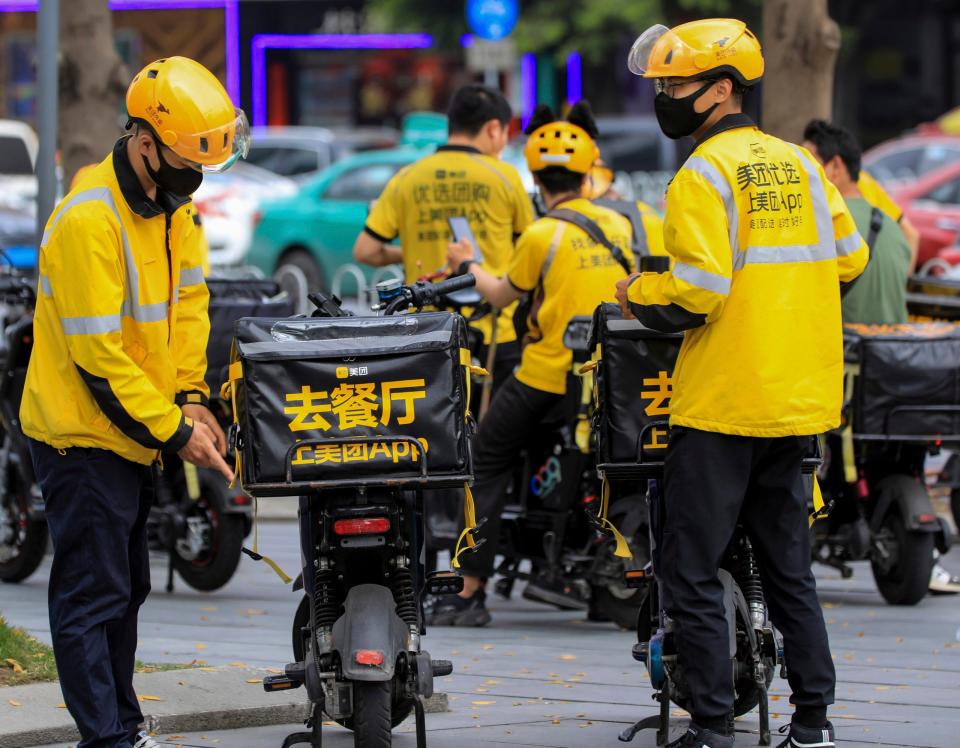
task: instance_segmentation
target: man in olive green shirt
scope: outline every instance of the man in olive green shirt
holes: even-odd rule
[[[860,172],[861,146],[849,131],[816,119],[805,128],[803,145],[822,163],[826,175],[842,194],[861,234],[870,245],[871,257],[866,268],[842,300],[842,318],[844,323],[877,324],[907,323],[906,286],[913,261],[911,249],[899,224],[865,200],[856,183]],[[938,562],[934,551],[934,563],[930,583],[930,591],[939,594],[960,594],[960,577],[954,576]]]
[[[907,323],[906,287],[911,265],[911,250],[899,225],[865,200],[857,185],[861,164],[861,147],[850,131],[821,121],[812,121],[805,131],[804,145],[823,166],[826,175],[842,194],[860,233],[870,245],[871,257],[865,270],[842,300],[842,318],[844,323],[879,324]]]

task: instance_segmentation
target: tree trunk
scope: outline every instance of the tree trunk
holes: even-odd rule
[[[112,20],[107,0],[70,0],[60,5],[59,140],[65,193],[69,187],[76,172],[83,166],[99,162],[106,156],[121,130],[120,120],[128,76],[125,66],[115,51]]]
[[[792,142],[800,142],[805,124],[814,118],[831,119],[834,71],[840,44],[839,26],[829,17],[826,0],[764,0],[763,13],[765,71],[763,89],[763,127],[765,131]]]

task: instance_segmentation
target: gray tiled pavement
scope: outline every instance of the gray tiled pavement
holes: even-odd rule
[[[427,716],[430,748],[468,748],[490,744],[569,747],[589,745],[617,745],[616,735],[632,721],[655,712],[645,672],[629,655],[634,635],[523,601],[493,600],[494,625],[482,630],[431,629],[425,642],[433,657],[453,659],[456,672],[438,684],[450,697],[451,712]],[[896,608],[883,604],[872,583],[868,566],[859,563],[852,580],[841,580],[834,571],[819,569],[820,588],[840,680],[834,718],[845,746],[897,746],[949,748],[960,746],[960,597],[928,598],[914,608]],[[245,560],[236,578],[223,591],[206,596],[181,585],[171,596],[163,592],[163,563],[155,563],[154,592],[141,613],[139,657],[148,662],[184,662],[201,658],[211,665],[241,662],[254,667],[278,666],[289,660],[290,622],[297,600],[266,567]],[[11,622],[47,640],[45,568],[25,585],[0,587],[0,609]],[[248,748],[279,745],[290,726],[180,736],[170,740],[173,745]],[[293,523],[268,523],[261,530],[261,547],[290,572],[298,565],[296,530]],[[784,681],[777,679],[771,706],[775,727],[790,718]],[[352,736],[333,726],[326,733],[325,746],[352,746]],[[407,748],[416,746],[408,722],[400,727],[394,744]],[[757,730],[755,712],[739,721],[741,731]],[[653,746],[653,733],[638,735],[633,746]],[[960,552],[944,560],[955,572],[960,570]],[[742,733],[737,744],[754,745],[757,737]]]

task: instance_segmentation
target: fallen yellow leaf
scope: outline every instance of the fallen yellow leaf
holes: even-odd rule
[[[197,650],[202,650],[206,648],[206,644],[202,643],[197,643],[195,646]]]
[[[19,662],[12,658],[7,658],[5,661],[12,669],[15,674],[24,673],[24,669]]]
[[[253,679],[248,679],[245,681],[249,684],[259,684],[263,682],[262,679],[256,678],[251,678]]]
[[[15,699],[9,699],[8,702],[11,706],[15,707],[19,707],[18,708],[22,706],[20,702]]]
[[[501,682],[500,681],[493,679],[489,679],[485,681],[484,680],[484,685],[497,685]]]
[[[142,694],[137,697],[140,702],[149,701],[159,702],[164,700],[162,698],[154,695]]]
[[[496,703],[495,701],[485,700],[477,700],[470,703],[477,706],[492,705]]]
[[[578,658],[574,655],[570,654],[564,654],[559,657],[560,660],[569,661],[575,660]]]
[[[57,705],[57,708],[62,709],[66,709],[66,707],[65,703],[61,703]]]

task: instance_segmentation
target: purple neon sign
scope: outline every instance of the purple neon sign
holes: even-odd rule
[[[425,49],[432,47],[433,39],[430,34],[306,34],[300,35],[260,34],[254,36],[251,45],[252,87],[252,122],[254,126],[267,125],[266,50],[271,49],[351,50]]]
[[[225,32],[227,91],[233,101],[239,106],[241,90],[239,42],[239,0],[110,0],[109,4],[110,10],[121,11],[201,9],[223,9],[225,16]],[[38,0],[0,0],[0,12],[36,12],[38,8]]]

